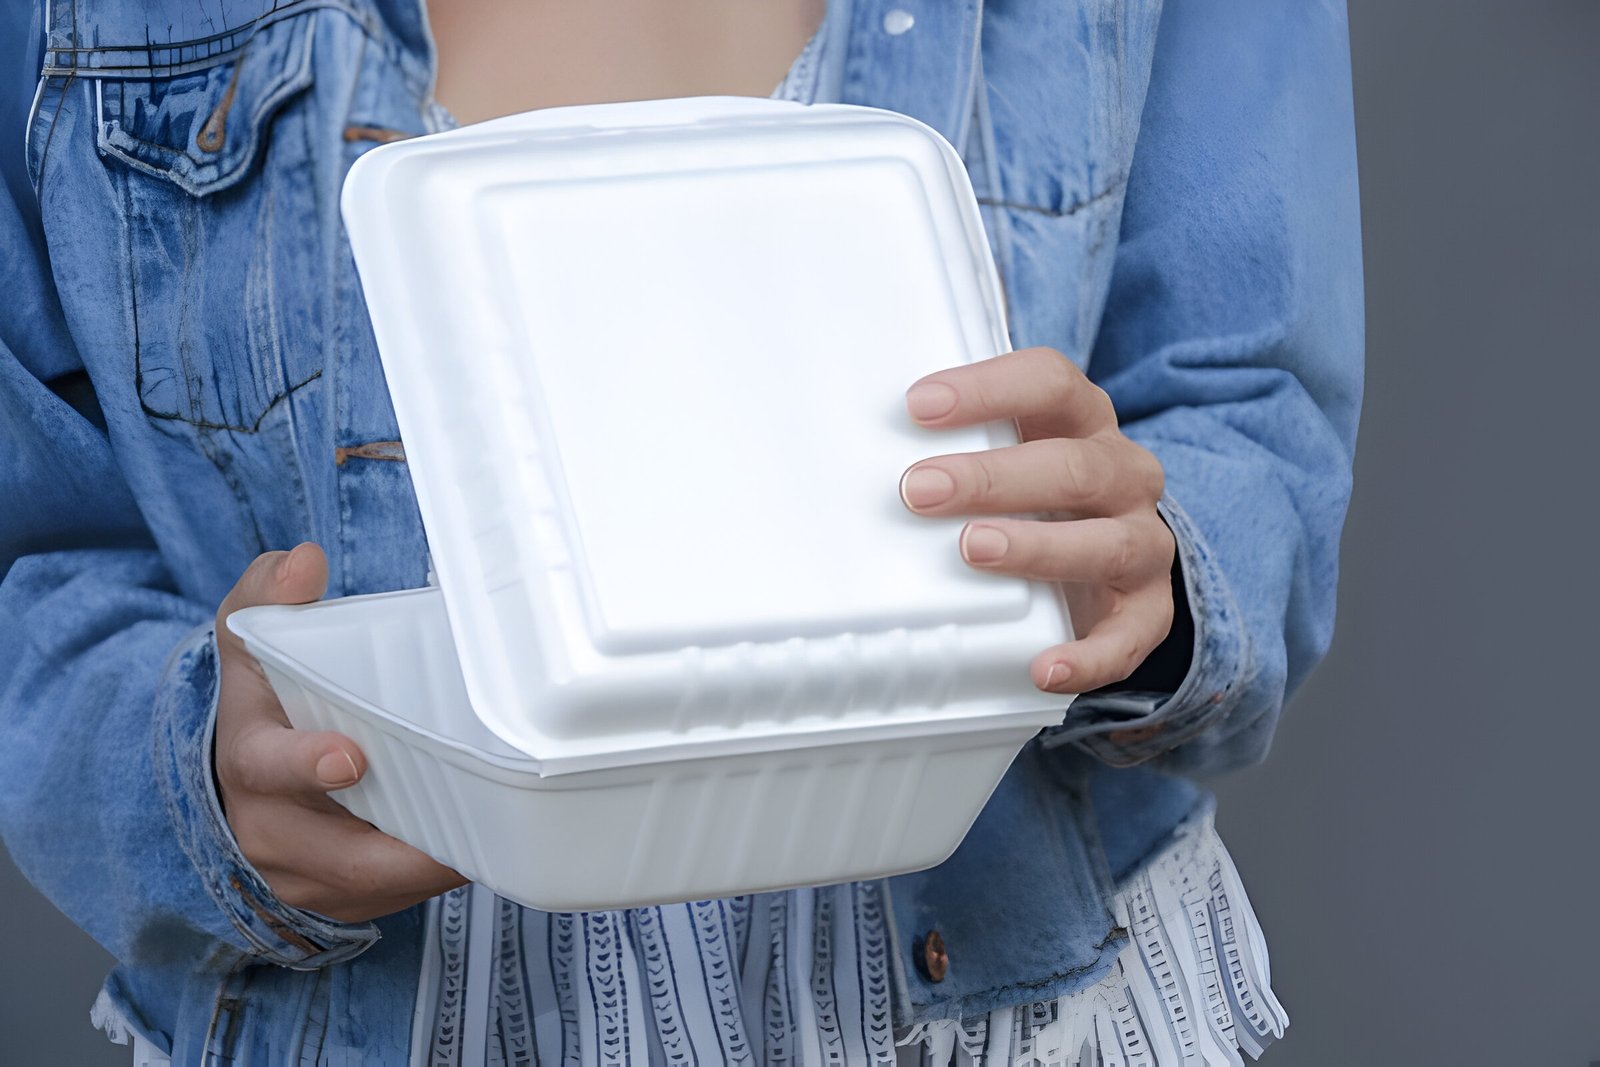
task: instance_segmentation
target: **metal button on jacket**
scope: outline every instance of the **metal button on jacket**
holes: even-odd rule
[[[903,9],[897,8],[886,13],[883,20],[883,28],[889,35],[896,36],[902,35],[912,29],[915,23],[915,18],[911,13]]]

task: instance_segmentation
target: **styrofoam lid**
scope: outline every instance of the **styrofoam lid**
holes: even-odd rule
[[[998,283],[964,168],[938,133],[905,116],[867,108],[710,98],[551,109],[375,149],[354,164],[342,204],[474,712],[502,739],[537,758],[626,753],[690,737],[767,739],[824,719],[928,719],[1060,704],[1033,689],[1025,668],[1033,653],[1067,632],[1053,590],[968,569],[955,550],[960,522],[909,515],[896,495],[900,473],[919,458],[1015,441],[1005,425],[931,434],[905,415],[903,391],[922,374],[1007,350]]]

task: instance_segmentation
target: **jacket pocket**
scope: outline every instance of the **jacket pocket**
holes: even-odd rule
[[[97,143],[102,153],[145,173],[164,178],[193,195],[204,196],[237,184],[249,171],[269,131],[275,113],[312,83],[313,12],[261,26],[231,58],[203,70],[173,77],[123,78],[101,80],[96,88],[99,120]]]
[[[326,286],[324,239],[312,226],[328,196],[322,125],[327,122],[314,88],[313,45],[320,32],[319,11],[261,24],[243,46],[213,67],[167,77],[105,78],[96,83],[97,144],[112,179],[126,250],[126,280],[131,324],[129,376],[144,415],[174,433],[208,434],[207,454],[223,455],[230,470],[241,464],[242,435],[253,437],[294,416],[287,402],[321,377],[324,348],[320,311]]]

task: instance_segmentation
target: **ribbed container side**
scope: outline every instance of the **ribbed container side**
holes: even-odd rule
[[[1034,731],[1029,727],[695,759],[542,778],[488,767],[484,775],[436,756],[429,740],[392,722],[381,727],[366,714],[269,666],[270,677],[296,728],[341,731],[361,746],[370,767],[361,784],[331,795],[353,813],[508,898],[545,911],[600,910],[885,876],[935,865],[955,849],[1021,745]]]

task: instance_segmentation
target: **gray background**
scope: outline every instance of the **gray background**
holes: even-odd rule
[[[1600,702],[1594,696],[1600,572],[1594,557],[1594,410],[1600,371],[1600,9],[1597,0],[1350,0],[1370,317],[1369,376],[1334,650],[1288,711],[1269,762],[1219,783],[1222,825],[1272,944],[1275,982],[1295,1025],[1264,1061],[1277,1067],[1365,1064],[1583,1065],[1600,1059],[1600,855],[1594,830]],[[109,960],[0,861],[0,1065],[126,1065],[127,1051],[106,1046],[87,1026],[87,1011]]]

